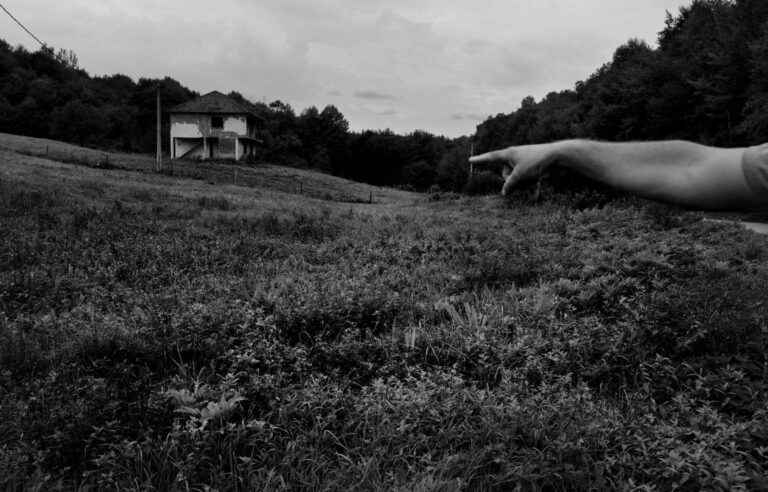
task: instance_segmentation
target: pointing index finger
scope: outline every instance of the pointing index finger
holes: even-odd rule
[[[509,153],[505,150],[497,150],[474,156],[470,157],[469,161],[473,163],[484,163],[495,162],[509,159]]]

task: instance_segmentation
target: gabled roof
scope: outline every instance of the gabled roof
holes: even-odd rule
[[[256,116],[250,108],[234,99],[223,94],[217,91],[213,91],[190,101],[181,104],[174,107],[169,110],[170,113],[196,113],[219,114],[244,114]]]

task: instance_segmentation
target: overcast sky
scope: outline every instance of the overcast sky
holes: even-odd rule
[[[298,111],[310,105],[335,104],[349,120],[352,129],[389,128],[400,133],[420,129],[451,136],[473,133],[476,125],[490,115],[515,110],[526,95],[541,98],[550,91],[570,88],[609,59],[616,47],[634,36],[654,44],[668,10],[674,13],[689,0],[490,0],[482,2],[443,0],[160,0],[2,0],[3,4],[47,44],[76,51],[81,65],[93,75],[124,73],[135,78],[171,76],[197,92],[237,90],[252,100],[288,102]],[[0,38],[36,50],[36,43],[0,11]]]

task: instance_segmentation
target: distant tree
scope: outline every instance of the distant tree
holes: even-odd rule
[[[326,146],[322,134],[323,123],[321,119],[319,110],[314,106],[310,106],[302,112],[297,121],[298,134],[302,142],[302,155],[311,167],[323,170],[330,170],[330,163]]]
[[[27,90],[27,95],[35,100],[41,109],[49,110],[51,108],[57,103],[57,85],[56,81],[44,75],[33,79],[29,84]]]
[[[105,119],[104,144],[111,148],[131,148],[131,143],[130,136],[134,132],[135,122],[137,118],[138,109],[128,105],[106,105],[101,107],[101,110]]]
[[[15,105],[19,104],[26,97],[29,81],[34,79],[34,73],[17,66],[0,79],[0,93],[8,100],[10,104]]]
[[[594,74],[583,84],[579,86],[578,94],[584,134],[597,138],[609,140],[624,140],[648,138],[652,127],[649,123],[649,103],[653,87],[651,83],[654,72],[655,55],[652,49],[644,42],[637,40],[632,40],[616,49],[612,62],[604,66]]]
[[[341,135],[346,135],[349,129],[349,124],[341,112],[334,105],[327,105],[322,111],[319,116],[322,123],[322,129],[325,135],[330,138],[335,138]]]
[[[9,133],[13,133],[14,124],[16,117],[16,108],[8,102],[8,100],[0,94],[0,132]]]
[[[745,136],[748,142],[754,143],[761,142],[768,142],[768,23],[763,27],[761,36],[750,45],[750,65],[751,83],[748,89],[744,113],[744,119],[738,128]]]
[[[33,97],[28,95],[16,107],[15,115],[16,117],[13,126],[16,130],[24,134],[39,137],[46,137],[48,122],[43,111],[37,101]]]
[[[278,114],[282,114],[289,115],[295,118],[295,113],[290,105],[279,100],[275,100],[269,104],[269,108]]]
[[[154,149],[156,136],[156,95],[159,88],[163,108],[167,109],[194,98],[197,94],[184,87],[177,81],[168,77],[161,79],[153,79],[143,78],[139,79],[128,103],[136,109],[134,131],[132,137],[132,146],[134,150],[147,151]],[[161,145],[164,151],[168,151],[170,128],[168,113],[164,113],[162,119],[162,126]]]
[[[505,138],[506,133],[505,128],[510,124],[510,120],[514,118],[515,112],[508,114],[498,114],[487,119],[477,127],[474,140],[475,144],[475,150],[479,153],[485,152],[511,144]]]
[[[537,113],[535,122],[528,131],[528,138],[531,143],[541,143],[575,137],[580,135],[580,119],[578,111],[577,96],[575,91],[550,92],[544,99],[537,104],[536,109]]]
[[[412,186],[414,189],[422,191],[427,190],[434,182],[436,172],[435,168],[431,166],[424,160],[419,160],[403,167],[401,184],[406,184]]]
[[[688,128],[690,136],[700,141],[716,144],[736,144],[735,127],[743,112],[745,101],[745,92],[749,84],[748,53],[747,36],[737,14],[738,7],[732,2],[724,0],[696,0],[689,6],[683,8],[678,16],[668,18],[664,29],[660,34],[659,40],[661,56],[674,59],[676,68],[690,89],[690,95],[683,124]]]
[[[365,131],[358,134],[354,134],[350,137],[349,156],[344,168],[344,175],[353,179],[377,185],[392,185],[401,183],[401,169],[405,164],[402,147],[399,136],[388,130],[382,131]]]
[[[56,59],[66,67],[73,69],[78,69],[79,67],[78,58],[74,51],[67,49],[59,49],[56,55]]]
[[[99,140],[106,131],[107,123],[105,116],[96,108],[79,100],[74,100],[55,110],[51,116],[50,131],[53,138],[75,142],[81,145]]]
[[[584,81],[577,82],[573,91],[551,94],[539,102],[526,98],[517,110],[489,118],[478,126],[475,141],[479,152],[514,144],[522,144],[577,137],[617,140],[681,138],[717,145],[747,145],[768,141],[768,19],[768,3],[763,0],[694,0],[675,15],[669,14],[659,37],[659,47],[655,49],[638,40],[631,40],[618,48],[610,62],[602,66]]]
[[[437,167],[435,181],[443,190],[460,191],[464,188],[467,182],[469,174],[468,164],[469,154],[469,141],[465,138],[457,139],[454,146],[444,154]]]
[[[337,174],[343,173],[344,164],[347,157],[348,140],[349,124],[341,112],[334,105],[328,105],[319,113],[319,120],[320,126],[318,129],[319,135],[323,142],[328,156],[329,166],[327,169]]]

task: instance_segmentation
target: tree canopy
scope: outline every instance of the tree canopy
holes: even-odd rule
[[[658,38],[658,48],[633,38],[616,50],[612,59],[571,89],[551,93],[539,101],[527,96],[516,111],[490,117],[478,126],[473,141],[477,152],[518,144],[536,143],[569,138],[593,138],[612,141],[679,138],[721,146],[751,145],[768,141],[768,3],[763,0],[695,0],[675,15],[669,14]],[[93,77],[79,67],[76,53],[46,48],[33,53],[0,40],[0,131],[63,140],[89,146],[135,152],[153,152],[155,135],[155,91],[159,88],[166,108],[193,98],[198,94],[171,78],[155,79],[142,78],[136,81],[124,75]],[[259,160],[311,168],[378,185],[400,185],[423,191],[435,186],[456,191],[479,188],[469,182],[467,158],[472,141],[466,137],[451,139],[418,130],[402,136],[388,130],[351,132],[345,116],[334,106],[310,107],[298,112],[285,101],[277,100],[268,104],[248,101],[241,93],[233,92],[229,95],[248,105],[261,117]],[[168,146],[169,121],[164,114],[162,146]]]
[[[578,137],[618,141],[680,138],[713,145],[730,146],[759,144],[768,140],[768,3],[761,0],[695,0],[676,15],[669,14],[658,39],[658,48],[652,48],[645,42],[633,39],[618,48],[611,61],[598,69],[587,80],[578,82],[572,90],[549,94],[540,101],[526,98],[519,109],[509,114],[500,114],[483,122],[477,129],[477,147],[483,151],[499,147]]]

